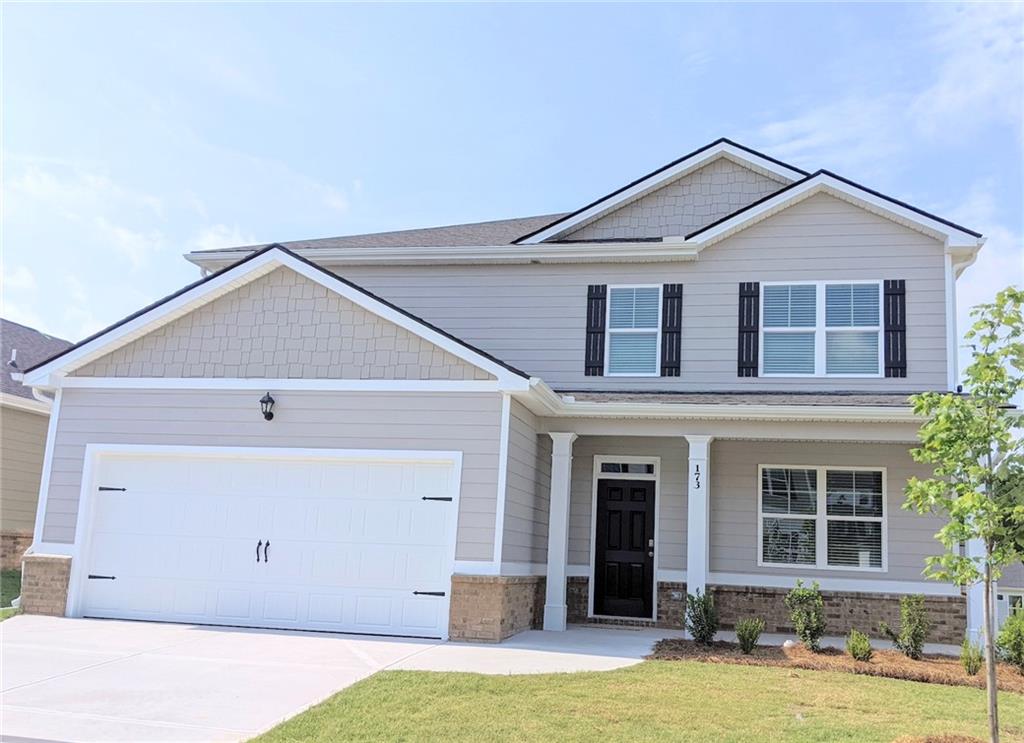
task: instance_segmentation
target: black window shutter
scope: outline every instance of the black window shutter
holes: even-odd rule
[[[884,355],[885,377],[902,378],[907,376],[906,341],[906,299],[905,280],[884,280]]]
[[[738,319],[738,377],[758,377],[759,337],[759,315],[760,307],[758,282],[741,282],[739,286]]]
[[[607,285],[590,285],[588,289],[587,304],[587,317],[585,359],[585,376],[603,376],[604,368],[605,326],[607,291]]]
[[[661,377],[679,377],[681,370],[681,345],[683,284],[664,284],[662,293],[661,364]]]

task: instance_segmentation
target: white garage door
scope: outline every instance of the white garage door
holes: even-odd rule
[[[358,456],[293,456],[190,453],[186,455],[102,455],[94,466],[85,575],[81,575],[81,614],[86,616],[433,637],[446,637],[457,513],[458,469],[454,461],[399,453]]]

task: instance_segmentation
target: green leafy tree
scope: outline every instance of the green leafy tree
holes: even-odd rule
[[[973,324],[965,334],[973,350],[972,361],[964,372],[965,394],[928,392],[911,397],[915,413],[927,419],[918,431],[920,446],[911,452],[916,461],[933,465],[933,477],[926,479],[911,478],[907,485],[905,508],[942,515],[948,521],[936,536],[945,548],[944,554],[928,559],[925,574],[963,586],[983,583],[984,603],[983,638],[986,664],[990,742],[999,740],[992,588],[1003,567],[1024,559],[1024,450],[1020,436],[1021,422],[1011,400],[1024,389],[1024,290],[1010,287],[999,292],[992,303],[981,304],[972,309]],[[984,548],[981,556],[962,554],[960,545],[978,539]]]

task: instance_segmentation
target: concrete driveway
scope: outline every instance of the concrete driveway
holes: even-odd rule
[[[612,669],[638,662],[656,639],[670,633],[581,628],[562,633],[525,632],[499,645],[481,645],[345,635],[32,616],[17,616],[0,624],[0,741],[219,741],[248,739],[380,669],[394,668],[507,674]]]

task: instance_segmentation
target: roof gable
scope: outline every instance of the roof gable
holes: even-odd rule
[[[243,286],[265,276],[280,267],[286,267],[348,300],[379,317],[409,331],[460,359],[496,377],[500,388],[525,389],[529,379],[528,375],[333,273],[298,256],[279,245],[272,245],[151,305],[86,339],[59,355],[26,371],[24,377],[24,384],[39,387],[53,387],[64,376]]]
[[[721,138],[678,159],[567,215],[556,220],[542,228],[524,235],[515,241],[516,244],[533,244],[549,240],[560,239],[584,225],[699,169],[720,158],[724,157],[749,169],[780,182],[780,186],[807,176],[806,172],[727,139]]]
[[[194,379],[298,379],[415,380],[494,380],[494,376],[374,313],[283,265],[71,372],[71,376]]]

